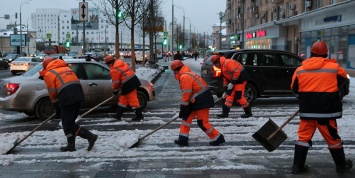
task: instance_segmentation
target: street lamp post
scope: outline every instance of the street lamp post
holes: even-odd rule
[[[220,25],[220,38],[219,42],[220,40],[219,46],[219,50],[223,49],[222,48],[222,29],[221,25],[222,23],[222,19],[224,15],[224,13],[222,12],[219,13]]]
[[[20,55],[22,52],[22,12],[21,14],[22,10],[22,5],[25,4],[29,4],[31,0],[28,0],[21,2],[20,7]]]
[[[191,40],[192,42],[191,37],[191,19],[187,17],[184,17],[189,20],[190,24],[189,30],[190,34],[189,37],[190,49],[192,47],[192,43]]]
[[[245,6],[245,0],[242,0],[242,39],[241,37],[242,40],[240,45],[242,50],[243,48],[244,50],[244,35],[245,37],[244,32],[244,27],[245,29],[244,20]]]
[[[27,20],[27,31],[26,35],[27,37],[26,41],[27,43],[27,54],[31,53],[29,51],[30,42],[29,38],[30,40],[28,28],[28,23],[29,17]],[[27,39],[28,39],[28,40],[27,41]]]
[[[182,43],[183,47],[182,51],[183,49],[183,55],[185,51],[185,11],[183,7],[178,5],[174,5],[177,7],[183,10],[183,15],[184,13],[183,18],[183,36],[182,34],[183,38],[182,40],[183,42]]]

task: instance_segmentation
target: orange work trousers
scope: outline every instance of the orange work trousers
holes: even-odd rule
[[[244,95],[245,85],[246,87],[247,81],[245,81],[241,84],[234,84],[234,86],[231,95],[227,95],[226,98],[225,102],[224,104],[229,107],[232,107],[233,105],[234,100],[236,99],[236,100],[240,105],[243,108],[245,108],[249,106],[249,104],[246,99]]]
[[[336,119],[324,120],[318,121],[320,120],[302,120],[301,118],[298,131],[298,137],[299,135],[298,141],[296,144],[307,147],[311,147],[311,140],[317,128],[325,140],[328,145],[328,148],[333,149],[342,147],[342,141],[339,135],[338,134],[338,130],[337,126]]]
[[[210,139],[214,141],[218,138],[220,134],[218,130],[213,127],[209,122],[209,108],[205,108],[205,109],[198,110],[196,111],[192,111],[190,115],[186,118],[185,119],[183,118],[180,126],[180,130],[179,139],[182,140],[188,141],[189,134],[192,121],[196,116],[198,125],[205,133]]]
[[[135,89],[129,93],[125,95],[120,95],[119,99],[118,104],[120,107],[127,108],[129,104],[133,110],[134,109],[139,108],[140,106],[137,94],[137,89]]]

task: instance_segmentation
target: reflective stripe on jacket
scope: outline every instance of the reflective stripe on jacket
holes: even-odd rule
[[[69,105],[74,103],[84,101],[84,96],[83,91],[79,80],[73,70],[70,69],[63,60],[53,60],[47,65],[44,76],[44,80],[46,84],[52,104],[59,101],[59,105]]]
[[[301,119],[327,119],[342,118],[342,104],[341,99],[339,95],[338,82],[338,77],[342,78],[343,81],[347,74],[346,71],[335,62],[326,58],[318,57],[312,57],[302,62],[302,66],[298,67],[295,72],[292,78],[291,88],[300,101],[299,105],[300,109],[300,114]]]
[[[244,70],[244,68],[238,61],[231,59],[227,59],[224,57],[220,57],[221,70],[223,77],[223,85],[225,86],[229,83],[237,84],[238,83],[240,84],[244,82],[244,81],[248,81],[248,76],[246,70]]]
[[[112,79],[112,88],[114,91],[118,91],[121,87],[121,94],[127,94],[129,93],[140,86],[141,84],[138,78],[133,71],[130,66],[123,61],[119,59],[117,59],[114,63],[112,67],[110,68],[110,72]]]
[[[189,105],[189,106],[192,111],[213,107],[214,105],[213,97],[211,92],[208,87],[207,83],[199,76],[195,73],[191,72],[188,66],[184,66],[180,69],[179,73],[179,77],[180,87],[182,91],[182,99],[181,104],[184,105]]]

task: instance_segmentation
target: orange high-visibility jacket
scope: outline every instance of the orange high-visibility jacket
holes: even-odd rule
[[[243,67],[238,61],[231,59],[227,59],[224,57],[220,57],[220,62],[221,66],[220,66],[223,77],[223,85],[225,86],[229,83],[236,84],[240,84],[248,80],[248,75],[246,71]]]
[[[121,90],[121,94],[124,95],[129,93],[140,86],[141,84],[138,78],[135,74],[135,73],[128,64],[123,61],[119,59],[117,59],[114,63],[112,67],[110,68],[110,72],[112,79],[112,87],[114,91],[119,91],[120,88]]]
[[[207,84],[201,77],[196,74],[192,72],[188,66],[183,66],[180,70],[178,74],[179,76],[180,87],[182,92],[182,99],[181,104],[187,106],[185,105],[189,105],[189,108],[193,111],[212,107],[214,106],[214,102],[212,94]]]
[[[327,119],[342,118],[342,104],[341,99],[339,96],[339,90],[338,86],[346,80],[347,74],[345,70],[341,67],[334,60],[330,60],[326,58],[320,57],[312,57],[303,61],[301,66],[296,69],[292,78],[291,88],[297,97],[299,97],[300,101],[299,105],[300,109],[300,114],[301,119]]]
[[[47,66],[45,70],[44,78],[49,94],[52,103],[60,102],[58,104],[63,106],[73,104],[84,100],[84,96],[83,92],[82,87],[79,80],[73,70],[70,69],[63,60],[52,60]]]

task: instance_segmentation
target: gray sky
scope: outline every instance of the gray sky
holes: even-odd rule
[[[219,23],[219,18],[217,13],[224,10],[226,6],[226,0],[163,0],[162,9],[163,7],[163,13],[167,23],[170,23],[172,19],[172,2],[179,7],[175,7],[174,15],[178,22],[182,24],[183,20],[183,11],[185,11],[185,16],[191,20],[192,25],[191,30],[201,33],[205,32],[211,35],[213,23]],[[83,2],[78,0],[31,0],[29,4],[23,3],[30,0],[0,0],[1,7],[0,16],[2,17],[6,14],[12,15],[11,20],[5,20],[2,18],[0,18],[0,29],[4,29],[10,22],[14,23],[16,20],[18,25],[20,22],[19,16],[20,12],[20,8],[21,2],[22,23],[27,25],[27,19],[30,25],[31,23],[30,14],[35,12],[37,8],[59,8],[68,10],[72,8],[78,7],[79,2]],[[186,19],[185,24],[186,29],[189,29],[190,21]],[[19,13],[18,14],[18,19],[14,19],[15,12]],[[90,6],[90,1],[86,1],[89,2],[89,8]]]

